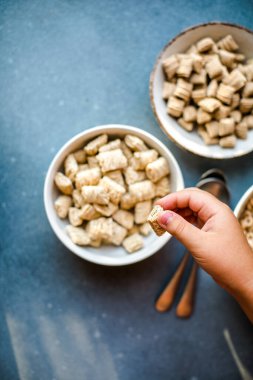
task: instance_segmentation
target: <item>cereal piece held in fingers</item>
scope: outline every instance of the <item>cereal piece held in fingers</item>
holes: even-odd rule
[[[147,220],[154,231],[158,236],[160,236],[164,234],[166,232],[164,228],[161,227],[157,220],[160,213],[164,211],[162,207],[160,205],[156,205],[152,210],[149,215]]]
[[[101,135],[96,138],[88,143],[84,148],[85,151],[87,155],[93,155],[97,154],[98,151],[101,146],[106,144],[108,140],[108,136],[106,134],[102,134],[104,135]]]
[[[123,246],[127,252],[132,253],[137,251],[142,248],[144,244],[143,242],[143,238],[137,233],[129,236],[123,240]]]
[[[61,172],[57,172],[54,179],[55,183],[57,187],[63,194],[67,195],[71,195],[73,190],[73,185],[71,180]]]
[[[57,214],[61,219],[65,219],[68,215],[69,208],[71,207],[72,203],[72,199],[70,196],[64,195],[60,195],[56,200],[54,204],[55,209]]]

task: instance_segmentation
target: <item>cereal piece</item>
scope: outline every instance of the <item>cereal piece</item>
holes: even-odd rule
[[[133,227],[134,221],[134,217],[132,213],[128,211],[124,210],[117,210],[112,216],[115,221],[127,229],[131,229]]]
[[[221,105],[218,110],[215,111],[214,115],[213,115],[216,120],[221,120],[219,119],[225,118],[230,114],[231,108],[227,106],[223,105]]]
[[[127,234],[127,229],[123,227],[117,223],[113,221],[112,222],[112,230],[111,243],[117,246],[121,245]]]
[[[168,82],[165,81],[163,85],[162,96],[164,100],[166,100],[172,95],[173,95],[176,88],[176,85],[172,83]]]
[[[122,186],[125,187],[125,184],[123,176],[120,170],[113,170],[115,171],[107,172],[106,174],[107,176]]]
[[[74,189],[72,195],[74,206],[77,208],[81,208],[84,204],[84,200],[81,194],[80,190]]]
[[[112,203],[117,204],[119,203],[122,196],[126,191],[125,188],[110,178],[106,176],[105,176],[101,179],[100,184],[100,185],[104,187],[104,189],[108,192],[109,196],[110,199]]]
[[[253,129],[253,115],[248,115],[244,117],[243,120],[244,121],[246,122],[248,129]]]
[[[140,224],[139,230],[142,235],[147,236],[150,234],[152,229],[151,228],[150,224],[147,221],[145,224],[144,222],[141,226]]]
[[[248,81],[252,81],[253,79],[253,63],[250,63],[252,64],[242,66],[238,66],[238,68],[246,77]]]
[[[211,79],[215,78],[222,74],[222,65],[218,57],[216,56],[208,62],[205,67],[208,75]]]
[[[93,205],[89,204],[86,204],[81,208],[80,213],[80,218],[86,221],[90,221],[91,220],[96,219],[102,215],[97,211]]]
[[[211,113],[213,112],[221,106],[221,102],[214,98],[208,97],[203,99],[197,104],[205,111]]]
[[[235,127],[235,122],[233,118],[231,117],[229,118],[225,118],[220,120],[219,127],[219,136],[224,136],[229,135],[234,133]]]
[[[176,88],[173,95],[176,97],[181,99],[187,102],[190,98],[193,86],[193,84],[186,81],[186,80],[179,78],[177,82]]]
[[[239,47],[231,35],[227,35],[227,36],[218,41],[217,46],[221,49],[229,51],[234,51],[238,49]]]
[[[134,167],[128,166],[124,171],[125,180],[128,186],[129,185],[130,185],[137,182],[143,181],[146,177],[145,171],[138,171],[133,168]]]
[[[218,83],[216,79],[212,79],[207,87],[206,95],[209,97],[216,97],[216,95],[218,87]]]
[[[71,179],[71,181],[74,181],[76,175],[78,171],[78,165],[76,160],[73,154],[69,154],[66,158],[64,162],[64,167],[65,175]]]
[[[214,46],[214,42],[211,38],[207,37],[202,39],[197,42],[197,49],[199,53],[207,52],[208,51]]]
[[[82,149],[79,150],[74,152],[73,154],[77,163],[80,164],[84,164],[86,160],[86,154],[84,150]]]
[[[109,195],[106,191],[103,186],[95,185],[97,186],[84,186],[81,188],[81,192],[84,200],[86,203],[95,203],[103,205],[107,205],[109,202]]]
[[[133,166],[135,170],[144,170],[147,165],[148,164],[154,161],[158,158],[158,153],[157,151],[153,149],[149,149],[149,150],[141,152],[135,152],[134,155]]]
[[[156,184],[156,197],[163,197],[168,194],[169,194],[171,190],[170,187],[170,181],[168,177],[166,176],[159,180]]]
[[[79,227],[75,227],[71,225],[69,225],[66,227],[66,231],[73,243],[82,246],[86,246],[90,244],[90,239],[87,233],[83,228]]]
[[[132,157],[133,153],[132,152],[129,148],[125,143],[124,141],[121,141],[121,148],[123,153],[128,160]]]
[[[235,123],[240,123],[242,119],[242,115],[240,111],[238,110],[233,110],[232,112],[231,110],[230,116],[234,119]]]
[[[188,124],[188,122],[192,122],[196,121],[197,115],[197,111],[195,107],[193,106],[186,106],[183,111],[183,118]]]
[[[129,193],[124,193],[121,198],[120,207],[123,209],[128,210],[135,206],[136,202],[136,199],[134,195]]]
[[[56,200],[54,203],[54,207],[58,216],[62,219],[64,219],[67,217],[69,209],[72,204],[72,199],[70,196],[64,195],[60,195]]]
[[[243,90],[242,95],[243,98],[247,98],[253,96],[253,82],[247,82]]]
[[[236,144],[236,139],[235,135],[227,135],[229,136],[222,137],[219,141],[219,145],[224,148],[234,148]]]
[[[238,62],[243,62],[245,60],[245,56],[246,55],[237,53],[236,55],[235,53],[235,61]]]
[[[204,124],[208,122],[212,119],[212,117],[209,113],[205,111],[201,108],[200,107],[197,111],[197,122],[199,125]]]
[[[93,240],[91,238],[90,242],[90,246],[97,248],[101,246],[102,242],[102,240],[101,239]]]
[[[219,123],[216,121],[211,121],[205,124],[206,130],[210,138],[214,138],[219,136]]]
[[[189,132],[191,132],[192,131],[194,127],[194,123],[192,122],[186,122],[183,118],[179,118],[178,121],[179,125]]]
[[[229,104],[231,103],[233,94],[234,94],[235,89],[232,86],[223,84],[224,83],[220,83],[220,84],[217,91],[216,97],[224,103]]]
[[[180,117],[182,114],[184,107],[184,101],[177,98],[173,96],[170,96],[167,105],[167,113],[170,115],[174,117]]]
[[[205,144],[208,145],[215,145],[219,143],[219,139],[215,137],[210,137],[206,130],[203,126],[199,126],[198,129],[198,133],[202,138],[203,139]]]
[[[118,206],[110,202],[106,205],[96,204],[94,204],[94,209],[100,214],[104,216],[109,217],[118,210]]]
[[[126,251],[130,253],[136,252],[138,250],[142,248],[144,244],[143,241],[142,237],[137,233],[135,234],[133,234],[124,239],[122,244]]]
[[[156,205],[152,210],[149,215],[147,220],[154,231],[158,236],[160,236],[164,234],[166,232],[164,228],[163,229],[157,221],[158,216],[162,211],[163,213],[163,209],[160,205]]]
[[[108,139],[108,137],[106,134],[102,134],[104,135],[101,135],[96,138],[88,143],[84,148],[85,151],[87,155],[93,155],[97,154],[98,151],[101,146],[107,143]]]
[[[70,207],[69,210],[68,214],[69,220],[71,225],[75,227],[82,225],[83,221],[81,217],[80,216],[80,209],[78,209],[74,207]]]
[[[206,87],[204,87],[202,88],[196,89],[192,91],[192,98],[195,103],[198,104],[198,102],[206,97]]]
[[[232,97],[232,100],[230,106],[232,110],[238,107],[240,103],[240,97],[239,93],[235,93]]]
[[[195,45],[191,45],[186,51],[186,55],[187,54],[195,53],[194,54],[196,53],[197,55],[197,47]]]
[[[112,236],[112,228],[113,230],[112,223],[112,219],[110,218],[100,217],[100,218],[93,220],[91,220],[87,223],[86,230],[91,240],[95,241],[100,240],[104,240],[109,241]]]
[[[191,53],[192,62],[193,70],[194,71],[198,74],[200,74],[202,70],[203,64],[203,59],[201,55],[193,53]]]
[[[89,165],[87,164],[79,164],[78,167],[78,172],[83,171],[89,169]]]
[[[236,125],[235,129],[235,133],[238,138],[242,139],[246,139],[248,134],[248,130],[247,123],[244,121],[240,122],[240,123]]]
[[[186,56],[186,57],[181,59],[180,62],[179,66],[177,70],[177,75],[180,77],[189,78],[191,74],[193,66],[193,61],[191,57],[190,56]]]
[[[127,159],[124,155],[121,149],[117,149],[113,150],[99,153],[96,157],[97,157],[99,164],[101,168],[102,172],[106,172],[124,168],[127,166]]]
[[[126,135],[124,140],[126,144],[131,150],[135,152],[138,151],[144,151],[148,150],[148,149],[146,145],[139,137],[132,135],[128,134],[130,135]]]
[[[146,222],[150,212],[151,212],[152,206],[152,204],[150,200],[146,201],[140,202],[138,202],[135,206],[134,220],[136,224],[142,224]]]
[[[90,186],[97,185],[101,178],[101,172],[99,168],[93,168],[82,171],[81,171],[76,174],[75,183],[77,189],[81,189],[82,186]]]
[[[198,74],[196,73],[192,74],[191,79],[190,77],[190,82],[195,85],[206,85],[207,79],[206,71],[207,70],[203,69]]]
[[[248,113],[252,111],[253,107],[253,98],[242,98],[240,101],[240,111],[243,113]]]
[[[232,69],[236,58],[236,55],[233,53],[226,50],[219,49],[218,52],[222,65],[223,64],[227,67],[231,69],[231,67]]]
[[[134,224],[132,228],[128,230],[127,235],[128,236],[132,235],[136,233],[139,233],[139,226],[138,226]]]
[[[174,55],[171,56],[165,59],[162,63],[163,68],[166,75],[169,80],[173,78],[176,73],[179,66],[179,62],[176,56]]]
[[[66,176],[62,173],[61,172],[57,172],[54,179],[55,183],[57,187],[63,194],[67,195],[71,195],[73,190],[73,186],[71,180]]]
[[[134,198],[135,196],[136,202],[134,203],[140,202],[154,198],[155,194],[155,185],[149,180],[144,180],[146,181],[139,182],[129,185],[129,192]]]
[[[116,139],[104,145],[99,148],[99,153],[108,151],[113,150],[120,148],[121,148],[121,141],[120,139]]]
[[[169,174],[170,170],[167,160],[163,157],[161,157],[156,160],[150,163],[146,166],[146,174],[149,179],[153,182],[156,182],[160,180],[160,179],[168,174]]]
[[[246,78],[238,69],[234,69],[227,77],[223,79],[223,83],[229,85],[235,89],[235,91],[237,91],[243,87],[246,83]]]
[[[97,158],[94,156],[89,156],[88,158],[87,156],[87,160],[89,167],[90,168],[99,168],[99,164]]]

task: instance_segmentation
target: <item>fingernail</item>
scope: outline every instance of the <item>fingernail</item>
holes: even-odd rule
[[[164,213],[160,216],[158,221],[161,226],[166,228],[167,225],[172,221],[173,217],[173,213],[169,212],[166,212]]]

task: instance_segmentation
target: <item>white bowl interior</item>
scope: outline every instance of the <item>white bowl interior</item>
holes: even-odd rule
[[[253,184],[243,195],[239,201],[234,211],[235,216],[239,219],[244,211],[247,204],[251,197],[252,199],[253,195]]]
[[[55,157],[50,166],[46,177],[44,189],[44,200],[46,212],[50,223],[54,231],[63,244],[74,253],[83,258],[92,262],[104,265],[125,265],[140,261],[150,256],[156,252],[170,239],[171,235],[165,234],[159,238],[152,232],[149,236],[144,238],[144,248],[132,254],[128,254],[122,247],[108,246],[103,246],[99,248],[87,247],[81,247],[74,244],[67,235],[65,229],[69,221],[59,219],[54,209],[54,202],[59,193],[54,184],[54,177],[57,171],[61,169],[65,157],[70,153],[83,146],[87,142],[102,133],[106,133],[112,137],[117,136],[122,137],[128,133],[133,134],[143,139],[147,145],[154,148],[163,156],[168,160],[171,172],[171,190],[176,191],[184,188],[184,184],[182,174],[180,169],[174,157],[166,147],[160,141],[150,134],[140,129],[134,127],[118,125],[107,125],[89,129],[74,137],[62,147]]]
[[[162,97],[162,91],[163,83],[165,79],[162,67],[162,61],[173,54],[183,52],[189,47],[200,39],[206,37],[211,37],[216,41],[230,33],[240,46],[240,51],[248,58],[253,57],[253,33],[237,26],[216,23],[212,24],[201,25],[188,30],[180,34],[165,47],[158,59],[153,72],[151,76],[150,91],[152,106],[160,125],[161,125],[168,136],[177,144],[195,154],[206,157],[220,159],[230,158],[243,155],[253,150],[253,130],[249,131],[247,140],[237,140],[236,148],[230,149],[224,149],[217,145],[211,146],[206,146],[201,138],[196,131],[189,133],[179,126],[176,120],[168,115],[166,111],[166,104]]]

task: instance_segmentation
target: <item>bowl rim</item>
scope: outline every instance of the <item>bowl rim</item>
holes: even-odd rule
[[[176,159],[170,150],[166,146],[166,145],[150,133],[136,127],[119,124],[108,124],[104,125],[101,125],[89,128],[75,135],[66,142],[57,152],[51,162],[48,168],[44,183],[43,195],[44,205],[48,221],[52,229],[58,238],[68,250],[82,258],[93,263],[108,266],[120,266],[129,265],[143,260],[151,256],[157,252],[173,237],[168,233],[165,234],[158,239],[155,247],[147,252],[145,248],[136,253],[123,256],[117,258],[113,257],[104,256],[102,261],[100,256],[95,255],[89,252],[83,246],[83,254],[78,250],[79,246],[75,245],[63,231],[59,226],[56,220],[54,220],[52,212],[52,206],[50,202],[51,187],[53,182],[53,174],[60,158],[69,147],[78,140],[82,138],[87,134],[95,132],[102,133],[109,129],[120,129],[128,133],[135,133],[146,136],[156,142],[160,146],[167,151],[167,153],[177,173],[177,180],[179,183],[179,189],[184,189],[184,181],[181,169]],[[110,130],[109,134],[114,134]],[[90,138],[95,138],[94,136]]]
[[[201,27],[210,26],[220,25],[232,27],[245,31],[249,33],[253,36],[253,30],[238,24],[234,23],[218,21],[210,21],[212,22],[201,23],[185,28],[179,33],[171,39],[168,42],[162,49],[157,56],[156,60],[150,75],[149,82],[149,92],[151,107],[157,121],[160,127],[164,133],[173,143],[186,152],[189,152],[198,156],[212,159],[221,160],[227,160],[243,156],[252,152],[253,148],[250,148],[243,152],[239,151],[230,156],[222,157],[220,155],[210,154],[201,154],[198,150],[194,151],[191,147],[187,147],[174,138],[168,130],[163,125],[156,110],[153,92],[153,88],[155,73],[160,62],[162,56],[169,46],[173,44],[177,39],[181,37],[185,34]]]
[[[235,216],[239,219],[242,213],[245,208],[246,204],[251,196],[253,196],[253,183],[244,193],[239,200],[234,210],[234,212]]]

